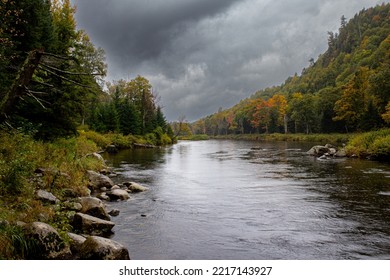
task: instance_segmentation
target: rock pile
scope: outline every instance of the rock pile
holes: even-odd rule
[[[112,230],[115,225],[111,220],[110,216],[115,216],[119,215],[119,210],[115,209],[107,210],[104,201],[116,201],[129,199],[131,193],[144,192],[147,188],[136,183],[132,182],[126,182],[122,184],[115,185],[109,176],[116,176],[111,172],[105,170],[101,174],[94,171],[88,171],[89,182],[88,186],[93,196],[75,197],[70,196],[67,201],[61,201],[51,193],[45,190],[38,190],[36,193],[36,198],[59,209],[65,209],[68,213],[72,213],[70,217],[72,227],[74,232],[67,232],[69,242],[65,242],[64,238],[50,225],[41,221],[27,224],[20,222],[25,234],[26,239],[34,245],[32,251],[28,254],[27,258],[32,259],[62,259],[129,260],[130,258],[128,250],[121,244],[107,238],[114,233]]]
[[[318,146],[314,146],[306,153],[309,155],[315,156],[319,159],[326,159],[335,158],[346,157],[346,152],[344,148],[345,147],[338,149],[337,147],[330,144],[326,144],[325,146],[317,145]]]

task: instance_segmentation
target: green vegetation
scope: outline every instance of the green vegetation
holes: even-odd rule
[[[310,65],[302,71],[301,75],[296,74],[285,81],[282,85],[260,90],[247,99],[243,100],[231,108],[225,110],[221,109],[214,114],[201,119],[191,124],[192,134],[207,134],[212,136],[234,134],[307,133],[345,133],[369,131],[389,127],[390,101],[390,4],[383,4],[372,8],[362,10],[347,22],[345,17],[341,17],[341,25],[338,33],[328,32],[328,50],[316,59],[310,59]]]
[[[341,144],[346,143],[357,134],[356,133],[352,134],[304,134],[300,133],[296,134],[288,134],[274,133],[272,134],[235,134],[215,136],[212,138],[217,139],[226,139],[239,140],[262,141],[291,141],[302,142],[325,143],[337,143]]]
[[[50,191],[59,199],[88,195],[86,170],[100,170],[103,166],[102,162],[87,155],[98,150],[97,144],[83,136],[57,140],[51,143],[34,140],[31,136],[15,131],[1,131],[0,136],[1,147],[0,153],[0,259],[24,258],[27,253],[34,249],[30,241],[25,240],[21,228],[15,224],[19,221],[25,222],[44,221],[52,225],[62,233],[69,229],[69,213],[61,205],[57,206],[48,205],[37,199],[35,192],[39,189]],[[34,171],[39,169],[44,173],[43,177]]]
[[[48,205],[37,199],[35,192],[40,189],[49,191],[62,201],[71,199],[75,197],[88,195],[88,179],[86,175],[87,170],[99,171],[104,167],[102,162],[90,155],[113,144],[118,148],[131,148],[135,143],[140,144],[156,145],[171,144],[171,139],[159,128],[143,137],[110,133],[104,135],[93,131],[80,131],[78,137],[60,138],[50,142],[44,142],[18,131],[0,131],[0,195],[0,259],[24,258],[27,253],[35,248],[24,239],[22,229],[15,225],[17,221],[29,222],[38,221],[43,221],[50,224],[63,235],[70,230],[70,212],[62,205]],[[36,175],[42,171],[44,175]]]
[[[195,135],[191,135],[181,136],[177,138],[180,140],[184,140],[197,141],[208,140],[211,138],[208,135],[204,134],[197,134]]]
[[[56,206],[48,205],[37,199],[35,192],[39,189],[48,190],[61,200],[88,194],[86,170],[101,170],[103,163],[89,155],[113,145],[120,149],[132,148],[135,144],[148,145],[170,145],[177,139],[205,140],[210,136],[237,137],[252,139],[324,142],[345,142],[350,138],[350,134],[311,135],[311,133],[330,133],[355,132],[382,129],[377,131],[353,136],[347,147],[348,153],[363,157],[369,155],[379,158],[388,158],[390,149],[390,129],[384,129],[390,125],[390,4],[385,4],[362,11],[347,23],[344,17],[338,34],[329,33],[329,49],[299,75],[288,78],[283,85],[259,91],[228,110],[222,110],[190,125],[182,119],[178,122],[168,125],[153,93],[152,84],[144,77],[138,76],[133,79],[115,81],[104,86],[106,68],[104,51],[94,46],[85,32],[77,29],[74,17],[75,9],[68,0],[10,0],[0,2],[0,230],[0,259],[24,258],[28,252],[34,250],[34,245],[25,240],[22,231],[17,222],[44,221],[52,225],[63,235],[69,228],[70,211],[62,204]]]
[[[152,86],[146,78],[139,76],[129,81],[122,80],[108,83],[105,88],[103,79],[106,74],[105,54],[103,50],[95,47],[85,32],[77,29],[74,17],[75,7],[71,5],[70,0],[36,0],[30,1],[22,0],[20,1],[0,1],[0,74],[0,123],[10,128],[17,129],[34,136],[35,139],[54,140],[61,137],[76,136],[78,127],[82,125],[101,133],[119,133],[125,135],[148,135],[148,140],[157,144],[165,144],[173,140],[164,116],[156,101]]]
[[[356,136],[352,138],[346,147],[346,150],[349,156],[355,155],[362,158],[369,156],[374,158],[388,161],[390,157],[390,129],[381,129],[383,130],[374,131],[361,134]]]
[[[90,154],[104,149],[109,145],[115,145],[118,149],[132,148],[134,144],[157,145],[171,145],[175,140],[172,130],[168,125],[153,93],[152,86],[146,78],[139,76],[130,81],[122,80],[105,85],[103,79],[106,74],[105,54],[103,50],[94,46],[85,32],[77,29],[74,17],[75,9],[70,0],[10,0],[0,2],[0,184],[0,259],[24,258],[28,252],[34,250],[34,245],[25,240],[22,231],[17,222],[43,221],[52,225],[62,234],[70,229],[69,219],[72,215],[65,205],[47,205],[36,198],[36,191],[40,189],[49,191],[62,201],[78,196],[88,195],[86,170],[101,170],[104,164]]]

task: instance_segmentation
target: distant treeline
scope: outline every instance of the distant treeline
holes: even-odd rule
[[[338,33],[328,32],[328,48],[326,52],[319,56],[317,60],[309,59],[310,66],[304,69],[301,74],[290,77],[281,85],[261,90],[229,109],[216,112],[191,124],[191,131],[195,134],[221,135],[228,134],[273,133],[325,133],[367,131],[389,126],[390,122],[390,4],[384,4],[371,8],[362,10],[347,22],[345,17],[341,16],[341,25]]]

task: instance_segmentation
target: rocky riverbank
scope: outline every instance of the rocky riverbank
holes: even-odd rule
[[[54,259],[59,260],[70,259],[127,260],[131,258],[128,249],[121,244],[109,238],[115,225],[111,220],[112,216],[120,215],[120,211],[117,209],[108,208],[105,202],[109,201],[113,202],[117,201],[126,200],[136,193],[145,191],[148,189],[134,182],[124,182],[121,184],[114,184],[111,177],[117,175],[106,168],[98,172],[88,170],[86,174],[90,180],[87,187],[90,195],[80,197],[74,196],[71,191],[60,200],[52,192],[42,189],[35,190],[35,199],[40,201],[57,212],[59,217],[63,218],[64,228],[73,229],[65,234],[57,230],[46,222],[43,214],[38,221],[27,223],[18,221],[13,225],[22,229],[25,241],[29,245],[29,249],[26,253],[26,259]],[[40,168],[35,171],[35,181],[44,181],[46,176],[53,171]],[[102,160],[99,154],[91,155]],[[0,221],[4,225],[10,224],[6,221]],[[67,174],[58,174],[58,176],[67,176]]]

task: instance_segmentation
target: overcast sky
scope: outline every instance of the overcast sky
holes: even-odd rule
[[[72,0],[77,7],[76,18],[79,28],[86,30],[95,45],[103,48],[106,52],[108,67],[108,81],[123,79],[132,79],[139,75],[146,77],[151,83],[155,92],[162,98],[159,102],[168,120],[173,121],[184,115],[189,122],[218,111],[219,107],[228,108],[257,91],[266,87],[280,84],[296,72],[301,73],[302,68],[308,66],[310,57],[315,59],[327,49],[327,31],[338,31],[341,16],[345,15],[349,19],[362,9],[371,7],[386,1],[366,0]]]

